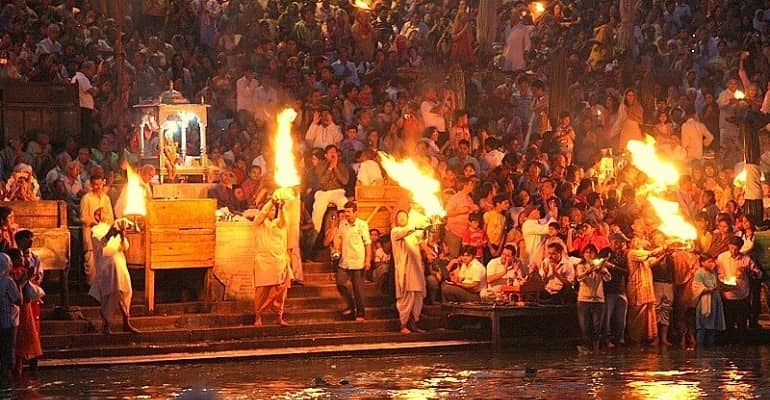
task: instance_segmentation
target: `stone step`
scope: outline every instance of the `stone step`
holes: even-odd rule
[[[488,342],[480,337],[473,339],[467,332],[443,329],[438,329],[423,333],[415,333],[407,335],[396,332],[373,332],[354,334],[304,335],[287,338],[243,339],[197,343],[182,343],[147,346],[132,345],[122,346],[85,347],[74,349],[59,349],[46,351],[40,362],[40,367],[84,365],[112,365],[120,363],[157,362],[177,362],[185,360],[298,355],[306,357],[308,353],[319,354],[339,354],[354,351],[384,352],[390,353],[399,349],[410,352],[420,349],[430,349],[434,351],[444,348],[461,347],[468,350],[488,346]]]
[[[333,283],[335,282],[335,272],[315,272],[313,273],[304,273],[304,278],[303,282],[307,285],[311,285],[320,283],[324,284]]]
[[[143,304],[132,304],[131,309],[131,316],[136,317],[155,315],[172,315],[202,313],[230,313],[237,312],[240,306],[234,301],[229,301],[207,302],[198,301],[196,302],[169,303],[157,304],[154,313],[149,313]],[[89,319],[97,319],[101,318],[100,307],[97,302],[96,304],[84,305],[76,306],[76,310],[80,312],[83,316]],[[41,314],[43,321],[52,319],[55,306],[50,304],[44,304],[41,308]]]
[[[322,296],[310,296],[288,297],[285,306],[286,310],[293,309],[322,308],[331,308],[341,310],[345,307],[345,303],[339,293],[332,295]],[[364,304],[367,306],[385,306],[394,304],[394,300],[393,296],[379,295],[381,294],[364,293]]]
[[[328,283],[317,283],[300,286],[294,286],[289,288],[288,295],[290,298],[295,297],[339,297],[340,295],[334,282],[330,282]],[[380,295],[384,295],[378,289],[374,283],[370,282],[364,282],[362,286],[362,291],[365,297],[372,297]],[[349,283],[347,287],[351,287]]]
[[[150,331],[170,329],[195,329],[200,328],[251,325],[254,321],[254,314],[247,307],[227,313],[200,313],[142,316],[132,318],[132,324],[138,329],[144,331]],[[102,321],[96,312],[97,316],[88,320],[64,321],[45,320],[41,321],[41,330],[43,335],[80,334],[85,333],[102,332]],[[289,310],[284,315],[285,319],[291,323],[298,324],[306,324],[319,322],[342,321],[347,320],[337,309],[306,309],[304,310]],[[386,319],[396,317],[396,310],[392,307],[370,307],[366,309],[367,319]],[[271,313],[265,313],[263,319],[265,323],[277,323],[277,317]]]
[[[334,273],[335,269],[331,263],[327,262],[305,261],[303,263],[303,271],[305,274],[312,273]]]
[[[265,319],[266,326],[260,327],[254,327],[249,325],[233,326],[220,326],[204,328],[195,328],[187,329],[181,328],[147,331],[134,334],[119,332],[108,335],[101,333],[92,333],[49,335],[43,336],[41,340],[45,351],[58,349],[115,346],[153,346],[172,343],[200,343],[208,341],[262,339],[308,335],[307,336],[342,333],[347,334],[397,331],[399,324],[398,319],[375,319],[363,321],[334,321],[291,325],[287,327],[269,325],[270,321]],[[444,328],[445,324],[445,319],[437,317],[424,317],[421,323],[428,329]]]

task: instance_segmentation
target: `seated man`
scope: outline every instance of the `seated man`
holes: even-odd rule
[[[375,159],[376,155],[374,151],[370,149],[362,151],[360,166],[357,175],[357,182],[362,185],[366,186],[379,185],[383,184],[384,180],[381,168]]]
[[[217,200],[217,209],[227,207],[232,210],[234,210],[237,202],[233,185],[234,175],[231,171],[224,169],[219,173],[219,182],[210,188],[208,192],[208,197]]]
[[[471,302],[480,300],[480,292],[487,288],[487,277],[485,268],[475,257],[477,249],[473,246],[462,246],[459,257],[452,260],[447,267],[450,271],[450,279],[444,282],[441,289],[444,302]]]
[[[562,245],[554,242],[548,245],[546,251],[546,257],[541,263],[536,273],[545,285],[545,289],[541,294],[541,299],[546,303],[563,303],[568,300],[574,293],[573,287],[575,280],[575,268],[571,261],[564,254],[564,249]]]
[[[491,290],[501,291],[504,286],[517,285],[524,283],[524,278],[522,274],[521,264],[520,260],[516,257],[516,248],[513,244],[508,244],[503,247],[500,257],[492,259],[487,265],[486,272],[488,285]]]

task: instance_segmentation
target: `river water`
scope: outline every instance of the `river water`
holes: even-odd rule
[[[592,355],[581,355],[571,348],[551,349],[533,348],[494,353],[481,350],[385,356],[381,355],[271,359],[76,368],[41,369],[36,379],[30,380],[26,386],[0,391],[0,397],[39,399],[124,399],[373,399],[672,399],[681,400],[701,398],[724,399],[770,399],[770,346],[723,348],[713,351],[689,352],[678,350],[657,351],[630,349]]]

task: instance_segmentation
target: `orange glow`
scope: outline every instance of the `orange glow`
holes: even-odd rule
[[[546,11],[545,6],[542,2],[532,2],[529,6],[530,12],[532,16],[533,22],[536,22],[545,12]]]
[[[361,10],[365,10],[369,11],[372,10],[371,6],[367,1],[363,0],[355,0],[354,5],[357,8]]]
[[[123,205],[123,211],[121,215],[126,216],[145,216],[147,212],[146,209],[146,194],[144,185],[141,177],[130,165],[126,164],[127,180],[126,184],[123,189],[123,192],[121,196],[124,200]]]
[[[274,140],[275,168],[274,178],[276,185],[280,188],[288,188],[300,185],[300,179],[297,171],[293,146],[293,140],[291,134],[292,124],[297,114],[292,108],[286,108],[279,113],[277,117],[277,131]]]
[[[734,98],[738,100],[742,100],[746,98],[746,96],[744,92],[740,90],[736,90],[734,93]]]
[[[743,168],[735,177],[733,181],[734,186],[739,187],[745,187],[747,182],[747,173],[745,168]]]
[[[389,177],[402,187],[410,192],[412,196],[412,200],[423,208],[425,215],[431,219],[444,217],[446,213],[439,199],[438,195],[441,189],[439,181],[433,178],[430,173],[423,171],[409,158],[397,162],[393,157],[384,152],[378,152],[382,165]]]

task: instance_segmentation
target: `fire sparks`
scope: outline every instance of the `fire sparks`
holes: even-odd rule
[[[293,140],[291,134],[292,124],[297,114],[293,108],[286,108],[279,113],[277,117],[277,131],[274,140],[275,168],[274,178],[276,185],[280,188],[291,188],[300,184],[300,179],[296,168],[295,157],[293,147]]]
[[[126,184],[121,195],[122,201],[122,212],[117,213],[120,216],[145,216],[147,212],[146,209],[146,193],[144,184],[141,177],[131,166],[126,164],[127,180]]]
[[[384,152],[379,152],[379,156],[382,165],[389,177],[411,193],[413,201],[422,207],[426,216],[432,219],[445,217],[446,212],[440,202],[438,194],[441,188],[439,182],[428,174],[424,172],[409,158],[397,162],[392,156]]]
[[[658,155],[655,149],[655,140],[647,135],[644,141],[630,140],[626,146],[631,155],[631,160],[634,166],[647,176],[651,183],[637,190],[637,195],[645,195],[661,222],[658,229],[670,239],[687,241],[696,240],[697,232],[694,226],[687,221],[682,214],[678,203],[665,200],[655,195],[663,193],[671,186],[678,184],[680,173],[674,165]]]

